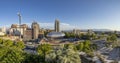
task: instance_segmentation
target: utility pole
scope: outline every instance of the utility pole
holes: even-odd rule
[[[19,38],[21,41],[21,15],[19,11],[18,13],[19,20],[19,24],[20,34]]]

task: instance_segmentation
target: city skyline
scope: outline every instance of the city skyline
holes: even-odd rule
[[[1,10],[0,13],[0,27],[5,26],[6,26],[16,23],[14,24],[18,23],[18,19],[17,12],[21,11],[20,12],[22,16],[22,24],[25,23],[32,23],[34,19],[36,22],[41,23],[40,26],[43,24],[54,24],[54,20],[57,18],[59,19],[62,25],[66,25],[66,29],[71,27],[76,28],[76,27],[80,29],[106,29],[119,30],[120,32],[120,24],[119,26],[120,20],[120,7],[119,0],[114,1],[112,0],[107,1],[101,0],[97,0],[93,2],[94,1],[85,0],[87,1],[77,0],[73,0],[67,1],[69,0],[64,0],[58,1],[54,0],[48,1],[50,0],[28,0],[24,1],[18,0],[1,0],[0,5]],[[54,25],[49,25],[52,26]]]

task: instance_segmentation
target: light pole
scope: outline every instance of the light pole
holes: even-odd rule
[[[19,11],[18,14],[17,14],[19,18],[19,24],[20,34],[19,38],[21,41],[21,15]]]

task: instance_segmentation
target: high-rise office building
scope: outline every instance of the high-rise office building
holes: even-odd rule
[[[60,31],[60,23],[58,19],[55,20],[55,26],[54,24],[55,30],[54,32],[49,32],[47,35],[47,37],[52,38],[61,38],[65,36],[65,34],[61,32]]]
[[[37,22],[33,22],[32,25],[32,39],[38,39],[39,31],[40,30],[39,25]]]
[[[55,22],[55,32],[60,32],[60,24],[58,19],[56,19]]]

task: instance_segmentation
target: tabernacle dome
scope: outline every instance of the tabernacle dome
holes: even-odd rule
[[[51,32],[47,34],[47,37],[53,38],[57,38],[64,37],[66,35],[64,33],[60,32],[60,23],[58,19],[56,19],[55,22],[55,27],[54,25],[55,29],[54,32]]]
[[[64,37],[66,35],[64,33],[60,32],[51,32],[47,34],[47,37],[56,38]]]

